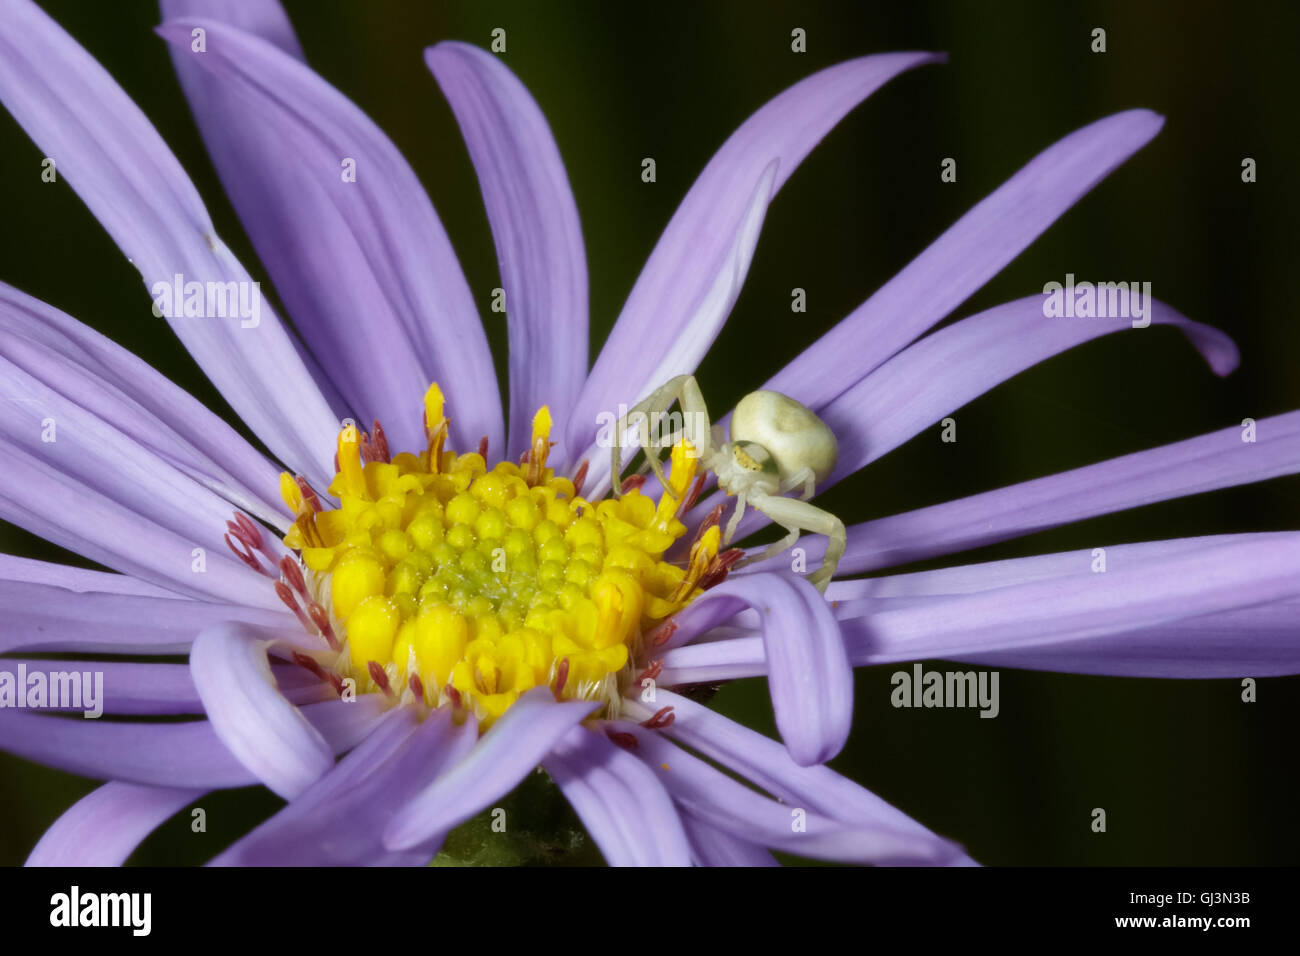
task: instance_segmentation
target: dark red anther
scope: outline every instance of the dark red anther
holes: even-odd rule
[[[646,482],[647,476],[643,474],[633,474],[624,479],[622,483],[621,490],[623,494],[627,494],[634,490],[639,490]]]
[[[737,548],[733,548],[719,554],[710,563],[697,586],[702,590],[706,590],[720,584],[728,575],[730,571],[744,556],[744,550]]]
[[[567,656],[559,662],[554,683],[552,688],[555,699],[559,702],[562,698],[562,693],[568,678],[570,666],[569,658]]]
[[[322,680],[327,680],[328,676],[326,671],[323,667],[317,660],[306,654],[294,651],[292,656],[295,663],[307,670],[315,676]]]
[[[485,434],[481,439],[478,448],[478,453],[486,462],[489,446],[489,437]]]
[[[456,688],[448,684],[445,688],[446,693],[456,708],[464,709],[461,695]]]
[[[580,497],[587,476],[589,467],[589,461],[584,459],[579,466],[577,471],[573,479],[574,489],[574,497]]]
[[[411,691],[418,700],[424,701],[424,686],[420,678],[417,674],[411,674],[408,681],[408,685]]]
[[[242,540],[240,543],[246,550],[241,550],[232,539],[231,534],[225,534],[224,539],[230,549],[238,558],[255,571],[265,574],[267,573],[265,569],[257,558]]]
[[[632,733],[607,730],[606,733],[609,739],[617,745],[629,750],[636,750],[639,746],[639,741]]]
[[[322,605],[314,601],[307,604],[307,612],[318,633],[324,638],[332,649],[339,650],[341,646],[333,630],[328,614]]]
[[[648,729],[656,730],[665,728],[671,725],[675,720],[674,708],[670,705],[662,708],[649,718],[639,725]]]
[[[331,671],[327,671],[325,676],[329,681],[338,695],[342,697],[345,691],[345,682],[343,677],[335,672]]]
[[[636,679],[636,683],[639,685],[646,680],[657,680],[664,668],[664,663],[662,659],[658,659],[653,661]]]
[[[683,512],[688,511],[696,504],[704,487],[707,477],[707,473],[698,475],[681,509]]]
[[[312,621],[305,615],[294,594],[290,587],[282,581],[277,581],[274,586],[277,595],[282,601],[287,606],[292,610],[305,631],[309,633],[313,630]]]
[[[321,506],[318,496],[303,477],[299,476],[295,476],[295,480],[302,494],[304,500],[308,505],[313,513],[317,513],[321,511]]]
[[[307,592],[305,582],[299,565],[290,556],[283,556],[280,562],[280,568],[283,578],[300,596],[307,597]]]
[[[387,674],[383,667],[377,662],[372,660],[368,662],[367,667],[369,675],[376,685],[388,696],[393,696],[392,688]]]
[[[375,451],[368,433],[362,430],[359,437],[358,450],[360,459],[363,465],[376,460]]]
[[[257,550],[263,549],[264,543],[261,529],[244,513],[237,511],[234,514],[235,521],[241,533],[240,539],[249,545],[250,549]]]
[[[692,544],[698,543],[703,536],[710,528],[718,525],[725,506],[723,505],[718,505],[703,519],[698,527],[695,535]]]
[[[391,455],[386,436],[378,419],[373,420],[372,443],[373,448],[377,461],[385,463],[391,463]]]
[[[651,636],[651,646],[658,647],[666,643],[678,629],[678,624],[674,619],[670,619],[654,631]]]

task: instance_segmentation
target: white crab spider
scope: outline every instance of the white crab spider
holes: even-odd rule
[[[788,530],[787,536],[770,546],[759,560],[765,560],[795,545],[802,531],[824,534],[829,539],[822,566],[808,578],[823,593],[846,546],[846,531],[840,518],[808,502],[817,484],[829,477],[837,462],[837,442],[830,428],[806,406],[778,392],[762,390],[748,394],[737,405],[730,424],[731,440],[727,442],[720,426],[711,426],[704,400],[694,376],[680,375],[658,388],[625,414],[616,427],[611,454],[611,473],[615,495],[621,494],[621,441],[632,419],[637,423],[647,460],[663,487],[668,487],[656,449],[676,444],[684,436],[696,452],[703,467],[714,472],[720,489],[737,499],[736,508],[724,531],[723,546],[729,545],[748,504]],[[647,422],[661,418],[676,401],[680,404],[683,420],[682,428],[652,445]],[[784,497],[787,492],[802,487],[800,499]]]

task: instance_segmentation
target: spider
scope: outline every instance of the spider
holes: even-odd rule
[[[611,474],[615,495],[621,495],[622,474],[621,443],[631,420],[639,427],[642,447],[646,450],[647,460],[663,487],[668,487],[655,449],[672,446],[684,438],[697,454],[704,468],[715,473],[719,488],[738,501],[724,532],[723,547],[729,545],[748,504],[785,528],[789,534],[767,548],[759,560],[766,560],[795,545],[803,531],[827,535],[828,544],[822,565],[807,579],[823,593],[846,546],[846,531],[840,518],[808,502],[817,484],[829,477],[837,462],[837,442],[830,428],[812,411],[794,399],[772,390],[750,392],[737,405],[730,425],[731,441],[726,441],[721,426],[712,426],[700,388],[692,375],[679,375],[662,385],[626,413],[615,428],[611,452]],[[676,401],[682,410],[682,427],[651,445],[648,422],[658,421]],[[783,496],[801,486],[799,499]]]

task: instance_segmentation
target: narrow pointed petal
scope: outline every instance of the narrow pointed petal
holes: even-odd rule
[[[1148,550],[1148,558],[1094,573],[1092,553],[1077,552],[1079,567],[1072,573],[969,593],[900,599],[894,607],[884,598],[882,609],[840,622],[854,665],[937,658],[961,659],[995,653],[1010,666],[1016,652],[1087,639],[1099,639],[1149,628],[1160,629],[1184,620],[1300,598],[1300,532],[1248,536],[1243,540],[1217,540],[1162,555],[1159,548]],[[1299,646],[1290,659],[1300,665]],[[1131,545],[1140,557],[1144,548]]]
[[[24,865],[35,867],[120,867],[144,839],[168,819],[205,794],[206,790],[146,786],[115,781],[103,785],[74,804],[45,832]]]
[[[1042,152],[971,210],[864,303],[763,386],[793,396],[816,412],[959,306],[1015,258],[1085,194],[1155,136],[1163,125],[1163,117],[1146,110],[1131,110],[1109,116],[1073,132]]]
[[[573,806],[610,866],[689,866],[691,861],[690,845],[672,801],[646,765],[610,742],[603,732],[575,726],[541,763]]]
[[[215,731],[231,752],[269,788],[286,799],[295,797],[334,765],[334,753],[322,734],[311,725],[298,708],[289,702],[278,688],[265,652],[271,643],[260,639],[249,629],[225,623],[200,633],[191,651],[190,664],[194,682]]]
[[[532,418],[539,407],[549,406],[557,436],[564,436],[567,420],[587,373],[588,307],[585,250],[576,206],[557,145],[540,108],[519,79],[496,56],[466,43],[444,42],[425,51],[425,59],[453,110],[475,167],[494,238],[505,297],[509,336],[509,431],[505,457],[514,460],[530,447]]]
[[[794,761],[803,766],[821,763],[840,752],[851,730],[853,693],[851,668],[846,658],[838,626],[828,604],[810,583],[787,574],[764,573],[734,576],[706,592],[674,618],[679,627],[674,637],[684,641],[747,608],[754,608],[761,616],[762,636],[777,727]]]
[[[194,187],[152,125],[98,63],[30,0],[4,0],[0,26],[0,99],[47,156],[57,157],[59,170],[141,274],[152,297],[159,282],[170,289],[177,274],[185,281],[235,283],[237,289],[253,290],[251,278],[218,236]],[[248,303],[258,302],[257,316],[196,319],[179,314],[167,321],[233,409],[279,458],[315,481],[328,480],[336,421],[281,323],[262,300],[250,294]],[[141,302],[141,320],[154,321]]]
[[[499,393],[487,342],[471,292],[440,220],[419,181],[396,147],[360,109],[303,63],[274,44],[230,26],[201,18],[165,22],[157,31],[195,68],[209,71],[219,83],[226,109],[242,109],[243,122],[257,125],[261,131],[239,142],[241,154],[263,158],[267,136],[280,136],[274,163],[288,155],[287,171],[299,177],[264,215],[278,217],[270,229],[273,235],[292,232],[300,242],[320,240],[331,248],[284,266],[298,270],[304,308],[323,308],[319,315],[304,314],[303,326],[319,337],[315,351],[348,400],[385,406],[355,409],[362,417],[380,416],[401,448],[419,446],[418,403],[430,381],[437,381],[454,403],[449,416],[455,445],[473,448],[485,433],[492,447],[500,448],[503,436]],[[206,29],[206,50],[191,53],[191,30]],[[261,194],[256,183],[238,194]],[[322,293],[338,297],[333,304],[320,301]],[[366,317],[359,328],[358,311]]]
[[[631,405],[672,375],[692,372],[720,329],[744,279],[750,256],[738,260],[734,252],[736,226],[747,218],[755,184],[774,160],[777,164],[772,192],[778,191],[815,145],[854,107],[899,73],[943,58],[930,53],[899,53],[864,57],[827,68],[795,84],[762,107],[731,135],[710,161],[676,211],[647,262],[584,387],[565,436],[574,456],[593,442],[601,413],[616,411],[620,402]],[[736,288],[727,290],[722,314],[703,324],[697,317],[705,300],[715,295],[721,279],[727,276]]]
[[[527,773],[531,772],[565,735],[597,706],[593,702],[556,702],[549,688],[537,687],[523,694],[481,739],[475,749],[406,804],[395,816],[384,833],[384,843],[390,850],[404,850],[419,845],[437,833],[444,832],[472,817],[479,810],[512,790]]]
[[[258,777],[234,757],[207,720],[175,723],[114,722],[64,718],[5,708],[0,710],[0,750],[57,769],[96,779],[111,779],[167,787],[210,789],[246,786],[259,783]],[[373,695],[366,695],[351,703],[335,700],[303,706],[302,712],[335,752],[345,751],[362,741],[384,709]]]
[[[810,858],[860,863],[927,865],[946,864],[962,855],[959,849],[949,842],[911,830],[904,830],[881,825],[838,822],[806,807],[791,807],[764,797],[669,742],[658,732],[645,730],[634,724],[611,722],[610,727],[637,738],[637,746],[631,752],[644,762],[678,803],[682,811],[715,828],[750,843]]]
[[[279,527],[288,525],[278,495],[278,469],[217,415],[150,366],[109,339],[62,312],[0,282],[0,355],[43,384],[106,420],[236,507]],[[17,413],[41,419],[36,399],[26,398],[19,402]]]
[[[856,573],[980,547],[1091,517],[1193,494],[1255,482],[1300,471],[1300,414],[1300,410],[1255,421],[1252,441],[1243,441],[1244,427],[1235,425],[1201,436],[949,502],[855,525],[848,529],[848,546],[839,566],[841,574]],[[824,554],[824,541],[811,536],[806,545],[810,564]],[[774,565],[758,563],[756,570]]]
[[[825,490],[906,442],[978,396],[1042,361],[1092,339],[1111,333],[1146,334],[1146,328],[1133,328],[1131,318],[1053,318],[1044,316],[1044,296],[1031,296],[990,309],[957,322],[911,345],[820,409],[819,414],[835,433],[839,446],[839,462],[834,472],[817,490]],[[1228,335],[1187,319],[1164,304],[1151,299],[1146,317],[1152,325],[1172,325],[1185,333],[1217,375],[1224,376],[1235,368],[1240,355]],[[760,512],[750,511],[742,522],[737,537],[742,538],[770,522]],[[717,494],[697,507],[708,510],[722,500]]]
[[[421,720],[413,707],[391,709],[367,739],[283,809],[211,861],[214,866],[290,866],[425,865],[435,853],[443,835],[418,847],[418,852],[395,854],[384,849],[380,836],[398,807],[447,767],[462,758],[477,740],[473,721],[457,726],[449,709],[436,712]]]

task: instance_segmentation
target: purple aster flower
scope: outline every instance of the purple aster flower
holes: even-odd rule
[[[31,414],[4,421],[8,473],[0,516],[111,569],[110,573],[0,557],[5,628],[0,653],[189,654],[191,663],[100,663],[114,715],[202,715],[191,722],[78,721],[0,708],[0,748],[107,783],[71,808],[44,836],[29,862],[120,864],[151,830],[208,791],[262,782],[289,803],[219,856],[215,863],[427,863],[451,829],[503,797],[540,764],[567,797],[610,864],[770,864],[769,849],[850,862],[967,864],[959,849],[827,767],[851,729],[851,665],[939,657],[1082,672],[1200,676],[1294,672],[1296,655],[1279,628],[1299,589],[1300,538],[1284,533],[1115,546],[1107,574],[1090,573],[1090,555],[1063,554],[830,584],[825,597],[781,555],[737,569],[718,529],[720,495],[694,503],[709,474],[678,444],[667,477],[615,498],[597,435],[599,416],[695,369],[738,297],[769,201],[807,153],[844,114],[898,73],[939,58],[930,54],[879,54],[837,65],[798,83],[754,114],[717,152],[673,217],[588,374],[585,250],[565,171],[540,109],[498,58],[464,44],[440,43],[426,57],[465,134],[496,241],[509,322],[510,412],[503,416],[488,346],[467,283],[431,204],[398,151],[364,114],[308,68],[279,4],[164,0],[164,35],[220,176],[290,314],[300,343],[267,307],[241,318],[187,317],[176,302],[160,311],[234,410],[288,471],[284,472],[181,389],[72,317],[1,285],[3,393],[57,424],[57,442],[43,442]],[[765,387],[796,398],[827,421],[840,446],[834,484],[1019,370],[1128,322],[1053,323],[1037,296],[988,310],[920,339],[1160,128],[1161,118],[1139,109],[1094,122],[1044,151]],[[138,268],[156,300],[172,281],[248,285],[249,277],[215,233],[197,193],[157,133],[102,68],[29,0],[0,0],[0,97]],[[1259,442],[1243,446],[1236,429],[850,529],[840,574],[958,551],[1086,516],[1295,471],[1295,413],[1258,422]],[[782,742],[763,737],[666,688],[766,674]],[[1229,339],[1156,303],[1152,320],[1179,327],[1221,375],[1237,362]],[[739,525],[742,538],[766,523],[752,511]],[[69,664],[21,661],[36,673]]]

